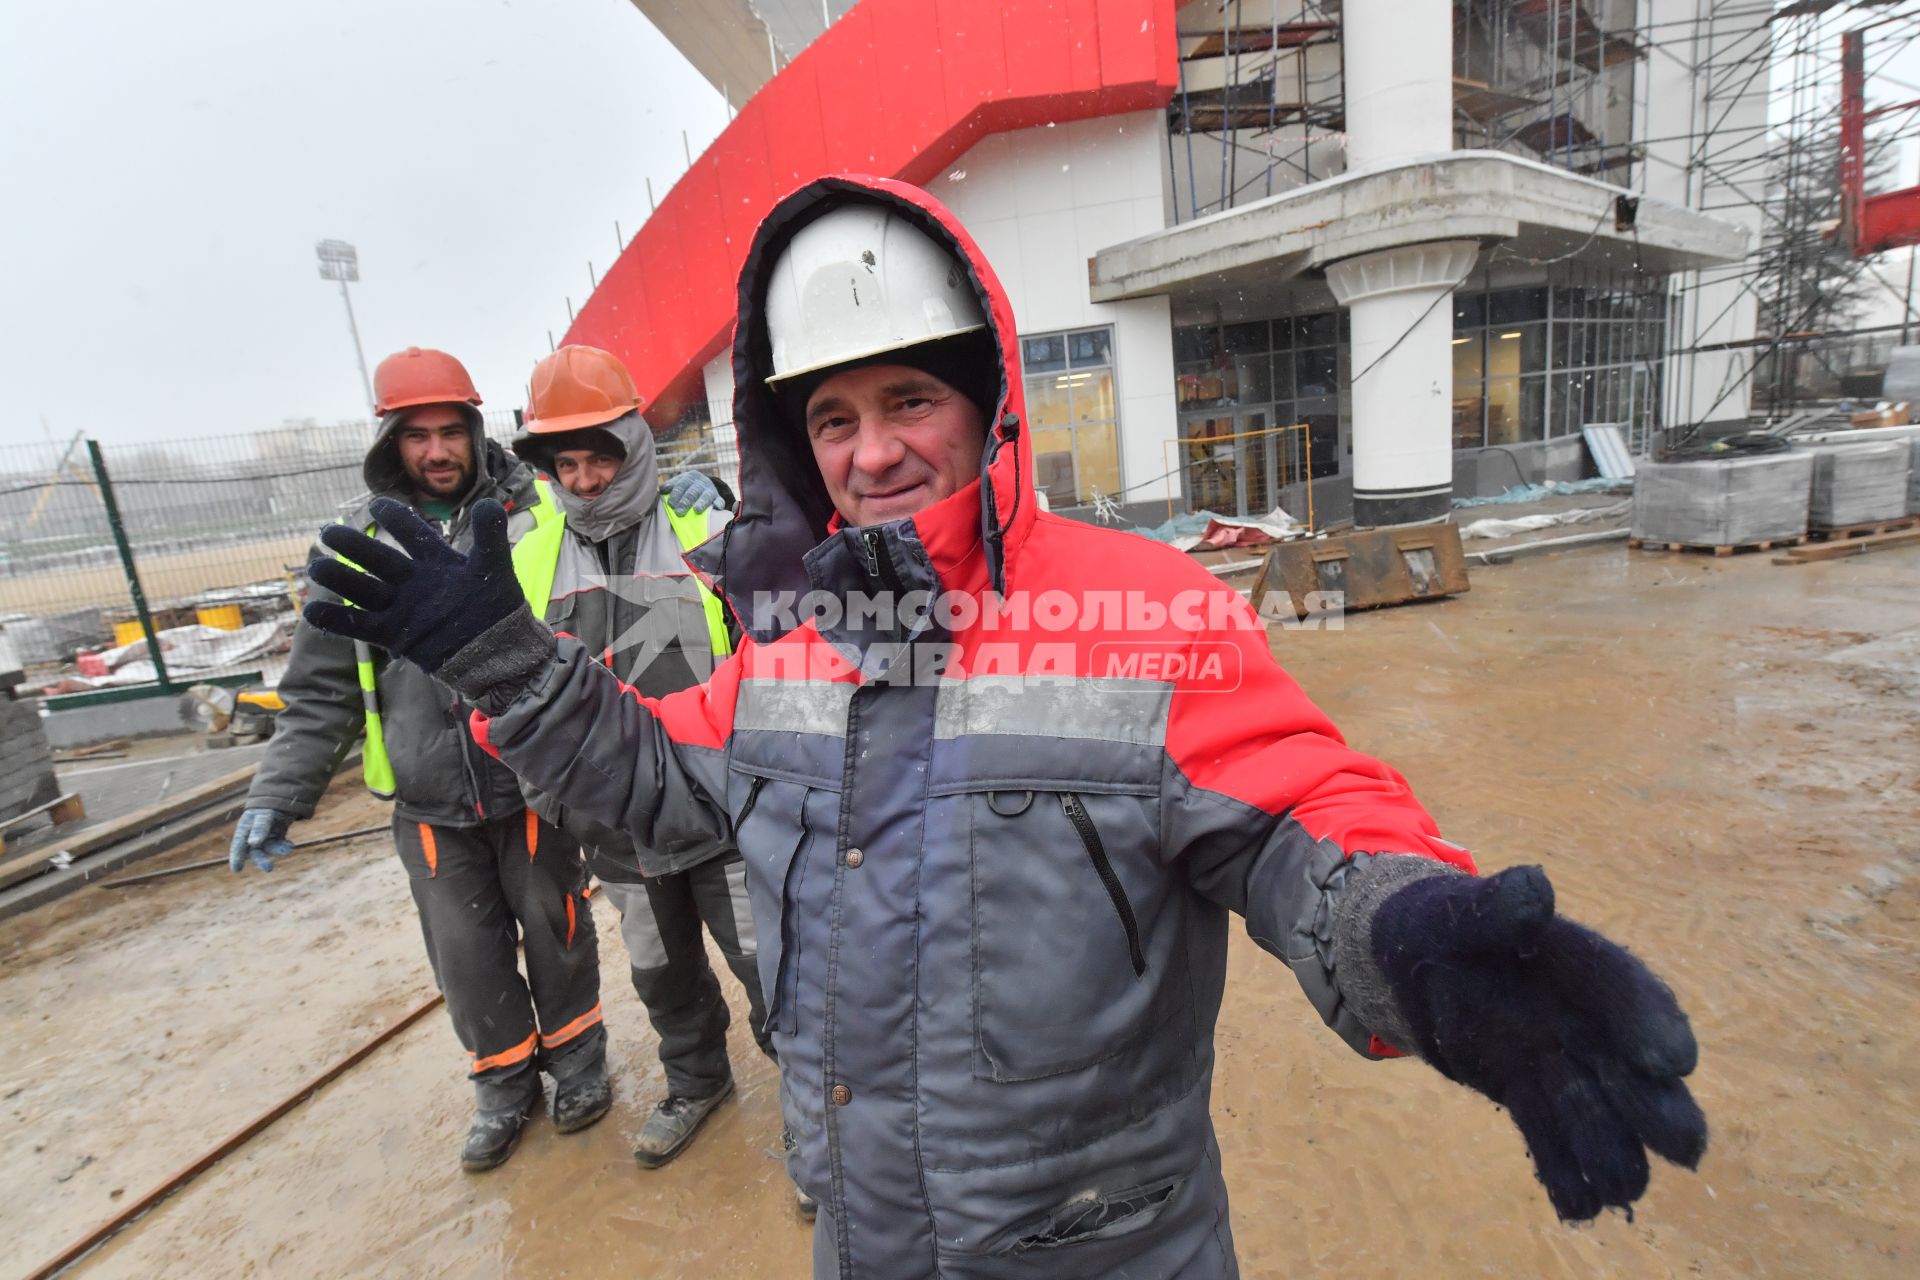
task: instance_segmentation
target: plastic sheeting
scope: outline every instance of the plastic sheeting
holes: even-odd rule
[[[1197,548],[1257,545],[1303,536],[1307,530],[1279,507],[1263,516],[1257,517],[1228,516],[1205,510],[1176,516],[1152,529],[1137,530],[1142,536],[1171,545],[1177,550],[1189,551]]]
[[[1814,528],[1834,528],[1900,518],[1909,512],[1910,442],[1901,438],[1861,444],[1840,443],[1816,445],[1808,450],[1813,459],[1809,523]]]
[[[227,670],[274,652],[291,634],[295,615],[288,616],[231,630],[194,625],[166,629],[157,633],[170,681],[180,684],[193,677]],[[104,676],[75,678],[90,687],[105,687],[153,682],[158,676],[144,639],[94,655],[110,673]]]
[[[1743,545],[1802,536],[1807,532],[1814,458],[1810,451],[1792,451],[1692,461],[1641,463],[1636,477],[1631,534],[1635,538],[1700,546]]]
[[[1515,485],[1499,495],[1452,499],[1452,506],[1457,509],[1494,505],[1515,504],[1536,501],[1546,497],[1601,492],[1618,488],[1623,491],[1629,481],[1600,477],[1571,482]]]
[[[1469,523],[1460,530],[1462,540],[1481,539],[1501,539],[1539,530],[1610,519],[1627,514],[1631,506],[1631,502],[1621,502],[1601,507],[1581,508],[1555,513],[1546,513],[1506,519],[1487,517]]]

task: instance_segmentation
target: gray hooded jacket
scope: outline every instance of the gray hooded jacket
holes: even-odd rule
[[[517,770],[602,822],[647,842],[734,834],[746,865],[796,1181],[819,1200],[814,1274],[876,1280],[1078,1277],[1219,1280],[1235,1274],[1225,1190],[1209,1114],[1214,1028],[1225,980],[1228,912],[1292,970],[1323,1019],[1355,1049],[1379,1056],[1406,1032],[1367,964],[1368,890],[1400,874],[1444,874],[1466,865],[1392,769],[1353,750],[1273,660],[1265,629],[1240,598],[1183,554],[1133,536],[1036,512],[1012,312],[964,230],[923,191],[881,179],[827,178],[788,196],[763,223],[743,268],[733,358],[742,460],[741,508],[726,533],[692,559],[721,580],[748,634],[706,685],[656,701],[623,689],[584,649],[518,614],[442,667],[442,676],[478,702],[482,738]],[[845,200],[881,201],[917,223],[967,265],[984,304],[1000,374],[980,480],[909,518],[857,529],[839,523],[803,440],[768,390],[767,276],[785,243],[809,219]],[[902,612],[852,609],[859,596],[885,591],[902,599]],[[796,617],[796,594],[850,606]],[[907,601],[936,592],[947,604],[923,612]]]
[[[395,774],[397,813],[407,820],[460,828],[511,815],[526,807],[514,774],[473,744],[459,698],[452,690],[405,662],[394,662],[375,652],[385,741]],[[286,704],[248,792],[247,806],[267,807],[300,818],[309,817],[344,757],[363,734],[364,714],[352,642],[316,629],[303,620],[297,624],[289,664],[277,688]],[[476,464],[473,480],[443,531],[457,547],[469,545],[468,518],[474,501],[494,497],[509,508],[509,536],[516,540],[532,527],[531,509],[539,500],[532,469],[484,438],[477,410],[468,414]],[[411,501],[415,498],[398,458],[394,437],[403,414],[385,417],[362,467],[368,492],[343,522],[363,530],[374,527],[369,508],[375,496]],[[317,542],[308,558],[328,553]],[[328,598],[318,587],[314,598]]]

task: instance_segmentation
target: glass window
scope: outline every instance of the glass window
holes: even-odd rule
[[[1282,351],[1271,358],[1271,369],[1272,373],[1271,392],[1273,399],[1277,401],[1291,400],[1295,394],[1293,359],[1291,351]]]
[[[1231,368],[1223,370],[1209,363],[1181,366],[1177,371],[1176,383],[1179,403],[1184,406],[1214,405],[1226,402],[1232,393],[1231,386],[1233,375]]]
[[[1341,468],[1339,432],[1339,418],[1336,405],[1330,398],[1303,403],[1297,419],[1307,427],[1311,475],[1315,479],[1338,475]]]
[[[1523,377],[1520,381],[1519,408],[1520,440],[1535,441],[1545,438],[1545,414],[1544,405],[1545,379],[1542,375]]]
[[[1219,330],[1213,326],[1196,326],[1176,329],[1174,333],[1174,360],[1179,364],[1211,361],[1220,351]]]
[[[1479,292],[1456,292],[1454,304],[1454,320],[1456,331],[1482,327],[1485,323],[1485,296]]]
[[[1073,431],[1063,428],[1033,430],[1030,437],[1034,455],[1036,487],[1045,493],[1051,506],[1062,507],[1077,505],[1078,501],[1074,476]]]
[[[1277,351],[1290,349],[1294,344],[1294,320],[1290,317],[1282,317],[1271,320],[1270,325],[1272,348]]]
[[[1529,288],[1496,291],[1488,294],[1488,327],[1510,326],[1521,322],[1544,319],[1546,314],[1546,291],[1542,288]]]
[[[1313,397],[1333,395],[1338,389],[1338,362],[1334,348],[1298,349],[1295,354],[1296,390],[1300,397]]]
[[[1081,502],[1091,502],[1095,491],[1111,497],[1119,494],[1121,485],[1116,426],[1112,421],[1079,428],[1075,433],[1078,456],[1077,485]]]
[[[1112,329],[1100,327],[1055,334],[1028,335],[1021,337],[1029,375],[1026,380],[1036,484],[1056,508],[1086,504],[1095,490],[1114,497],[1120,493],[1115,376],[1112,366]],[[1197,398],[1222,399],[1232,393],[1212,359],[1177,365],[1179,395],[1183,403]],[[1210,327],[1175,331],[1176,350],[1192,351],[1212,345]]]
[[[1339,330],[1335,312],[1321,312],[1297,317],[1295,321],[1295,345],[1300,347],[1331,346],[1337,341]]]
[[[1103,366],[1111,364],[1111,329],[1103,328],[1078,331],[1069,335],[1067,340],[1071,364],[1076,369],[1089,366]]]
[[[1025,371],[1030,374],[1064,369],[1066,365],[1065,338],[1058,334],[1022,338],[1023,360]]]
[[[1237,398],[1239,403],[1250,405],[1262,405],[1270,402],[1274,399],[1271,381],[1271,358],[1262,354],[1240,357],[1234,361],[1237,386]]]
[[[1071,401],[1064,375],[1047,374],[1026,379],[1026,400],[1030,424],[1036,431],[1044,428],[1068,426],[1071,421]]]
[[[1265,320],[1227,325],[1222,330],[1225,351],[1234,354],[1269,351],[1268,325]]]
[[[1116,415],[1113,372],[1109,369],[1071,374],[1069,378],[1069,388],[1072,397],[1074,422],[1083,423],[1115,420]]]

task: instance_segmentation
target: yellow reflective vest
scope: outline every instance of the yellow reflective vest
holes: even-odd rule
[[[550,600],[565,530],[565,519],[545,479],[534,481],[540,501],[530,509],[536,524],[511,548],[515,575],[524,596],[537,617],[543,616]],[[373,794],[383,799],[395,798],[395,776],[385,743],[373,650],[363,642],[354,642],[356,666],[365,717],[362,762],[364,783]],[[683,552],[701,544],[710,538],[710,512],[677,513],[663,501],[662,509]],[[732,651],[722,603],[702,580],[698,583],[714,658],[723,658]]]

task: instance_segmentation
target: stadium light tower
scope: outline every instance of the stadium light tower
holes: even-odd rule
[[[324,240],[317,243],[316,251],[321,279],[339,281],[371,420],[377,422],[378,415],[347,285],[359,280],[356,246],[339,240]]]

